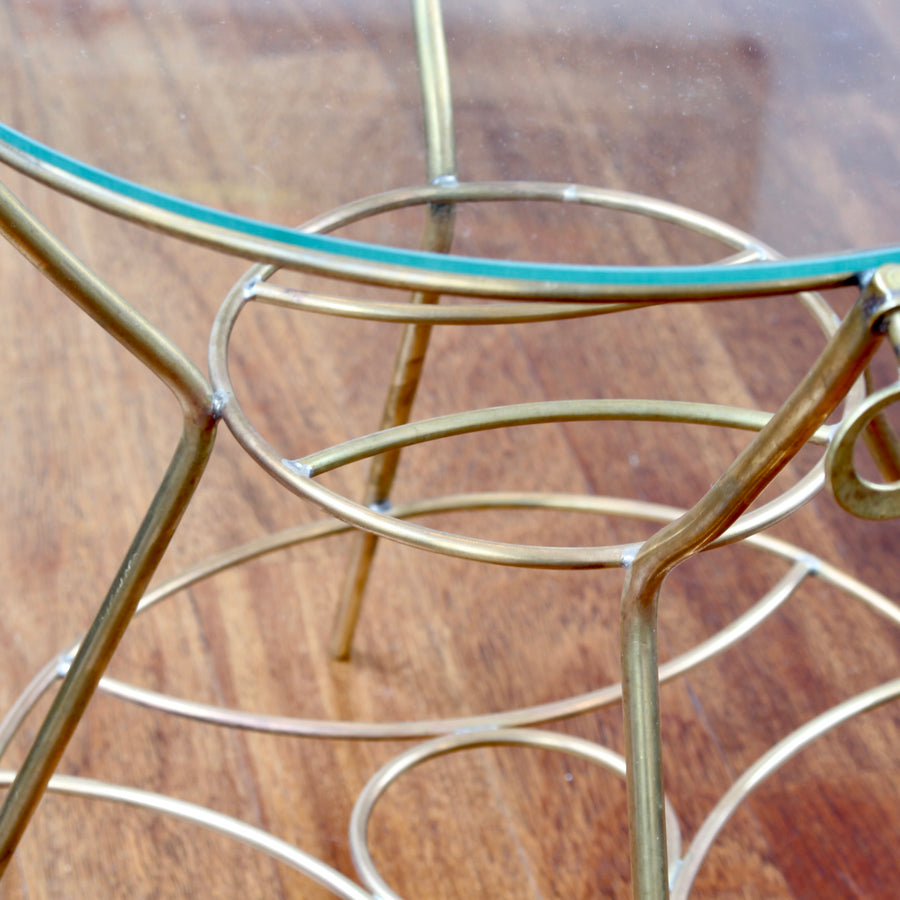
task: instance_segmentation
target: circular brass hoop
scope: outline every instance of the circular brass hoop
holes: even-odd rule
[[[558,752],[584,759],[625,779],[626,773],[625,758],[601,745],[575,736],[537,729],[486,729],[448,735],[418,745],[398,755],[373,776],[358,796],[350,821],[349,840],[352,859],[361,881],[374,896],[391,900],[403,900],[390,887],[379,873],[368,846],[368,826],[377,801],[400,776],[427,761],[459,751],[484,747],[521,746]],[[675,870],[681,857],[682,840],[678,819],[670,802],[665,799],[667,856],[670,870]]]
[[[284,486],[352,526],[404,544],[452,556],[503,565],[565,569],[622,566],[622,556],[612,547],[565,547],[512,544],[443,532],[397,519],[386,512],[360,504],[329,489],[314,479],[301,460],[292,460],[268,443],[243,411],[231,381],[228,364],[230,338],[239,315],[252,301],[256,284],[269,280],[278,269],[272,265],[260,264],[250,269],[228,294],[215,319],[209,345],[209,365],[212,384],[222,404],[224,422],[251,457]],[[526,199],[564,202],[615,210],[665,221],[719,240],[728,250],[749,252],[748,260],[778,259],[778,254],[746,233],[706,215],[657,199],[581,186],[574,193],[571,185],[536,183],[459,184],[440,195],[448,203],[516,201]],[[757,532],[786,517],[814,496],[825,482],[821,459],[792,487],[766,503],[745,513],[727,532],[725,541],[735,541]],[[396,191],[359,200],[317,218],[300,230],[329,232],[389,210],[426,203],[434,187]],[[819,294],[804,293],[797,296],[827,336],[836,328],[836,316]],[[516,299],[524,309],[537,298],[525,292]],[[855,391],[847,400],[848,414],[860,399]],[[558,301],[567,296],[566,287],[560,284]],[[560,316],[571,306],[560,302]],[[480,294],[476,283],[471,284],[473,296]],[[650,294],[642,300],[657,303]]]

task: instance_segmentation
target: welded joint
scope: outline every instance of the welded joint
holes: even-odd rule
[[[442,187],[452,189],[459,186],[457,175],[450,173],[439,175],[433,178],[430,183],[436,187]]]
[[[74,647],[59,656],[56,667],[56,677],[61,679],[66,677],[70,669],[78,647]]]
[[[622,568],[627,569],[631,568],[643,545],[642,543],[635,543],[623,548],[621,558],[621,564]]]
[[[866,275],[862,280],[863,287],[862,303],[867,322],[874,333],[888,333],[892,331],[896,334],[900,326],[896,324],[897,317],[896,313],[900,312],[900,264],[886,264]]]
[[[244,300],[253,300],[257,295],[257,290],[260,284],[260,279],[255,277],[250,279],[243,285],[242,294]]]
[[[312,466],[307,465],[296,459],[288,459],[286,458],[281,461],[287,468],[304,478],[311,478],[314,473]]]
[[[823,566],[822,560],[818,557],[811,553],[806,552],[799,555],[795,561],[795,565],[803,567],[808,575],[815,576],[821,573]]]
[[[231,397],[231,393],[221,388],[213,392],[211,400],[211,410],[212,414],[216,420],[221,419],[225,412],[227,406]]]

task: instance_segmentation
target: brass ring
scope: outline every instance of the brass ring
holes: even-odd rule
[[[900,481],[889,483],[876,483],[864,478],[857,472],[853,458],[858,439],[864,430],[883,409],[900,399],[900,381],[874,393],[863,402],[853,415],[847,418],[838,429],[826,453],[825,462],[829,486],[834,497],[841,507],[852,514],[864,519],[881,520],[900,517]]]
[[[583,759],[624,779],[626,775],[626,758],[604,746],[580,737],[547,730],[526,728],[498,729],[489,728],[466,732],[458,732],[433,739],[407,749],[389,761],[372,777],[359,794],[351,816],[349,839],[351,857],[360,880],[373,896],[385,900],[403,900],[388,884],[379,871],[371,853],[368,837],[369,824],[376,804],[388,788],[403,775],[421,764],[446,755],[475,748],[519,746],[545,750]],[[676,871],[682,854],[682,839],[681,828],[675,809],[667,797],[663,797],[666,826],[666,855],[670,870]]]

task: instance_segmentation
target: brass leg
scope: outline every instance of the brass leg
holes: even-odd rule
[[[413,0],[413,8],[425,123],[425,138],[427,157],[427,176],[430,181],[456,178],[455,145],[445,41],[439,0]],[[423,367],[431,329],[422,323],[405,326],[395,363],[391,386],[384,407],[380,427],[384,429],[408,422]],[[329,649],[335,659],[348,659],[378,538],[361,532],[354,539],[350,562],[332,627]],[[448,253],[452,244],[454,216],[453,205],[430,204],[421,249],[433,252]],[[399,461],[398,451],[375,458],[370,469],[364,502],[372,507],[387,503]],[[413,295],[411,303],[432,304],[439,302],[439,294],[419,292]]]
[[[188,358],[158,330],[90,271],[4,187],[0,184],[0,231],[50,280],[161,379],[179,399],[185,421],[181,440],[156,496],[93,623],[79,649],[33,745],[0,810],[0,871],[2,875],[61,755],[124,632],[151,577],[170,540],[200,478],[212,449],[218,416],[208,382]]]
[[[621,612],[621,643],[632,865],[632,891],[637,900],[665,900],[668,896],[659,705],[659,684],[656,635],[658,599],[662,584],[668,572],[719,536],[741,515],[840,403],[854,381],[861,376],[878,346],[885,317],[900,306],[900,271],[894,266],[879,271],[791,397],[695,507],[642,545],[630,567],[623,592]]]
[[[633,568],[628,571],[623,594],[620,638],[623,670],[623,709],[625,721],[625,754],[627,762],[628,807],[633,897],[643,900],[667,900],[668,888],[664,795],[662,776],[658,672],[657,625],[658,590],[642,582]]]
[[[175,455],[153,502],[90,629],[79,647],[70,669],[0,810],[0,877],[5,870],[35,808],[108,663],[117,647],[194,491],[212,448],[215,428],[212,422],[206,428],[194,425],[185,429]]]
[[[377,536],[359,531],[354,537],[350,563],[333,625],[329,650],[335,659],[349,658],[367,580],[377,546]],[[431,329],[429,325],[415,324],[405,326],[395,363],[393,378],[382,415],[381,428],[388,428],[408,422],[425,359]],[[377,506],[386,504],[401,456],[398,450],[374,458],[370,469],[365,498],[366,505]],[[449,250],[452,236],[453,208],[447,205],[431,204],[422,247],[438,252]],[[436,294],[415,293],[411,303],[437,303],[440,298]]]
[[[362,608],[363,598],[375,552],[378,544],[378,537],[374,534],[366,532],[358,532],[353,535],[347,574],[344,581],[332,625],[332,631],[329,643],[329,652],[335,660],[346,660],[350,658],[356,628]]]

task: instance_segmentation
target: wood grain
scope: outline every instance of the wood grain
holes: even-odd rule
[[[551,178],[634,190],[689,204],[752,231],[790,254],[896,241],[898,162],[897,87],[882,73],[896,71],[900,52],[883,20],[897,15],[876,2],[782,3],[776,21],[743,4],[682,2],[652,21],[642,4],[566,4],[549,23],[546,4],[510,0],[492,5],[446,4],[463,179]],[[184,4],[5,0],[0,9],[2,120],[85,160],[199,201],[290,224],[367,193],[420,181],[425,166],[406,3],[191,0]],[[385,719],[483,712],[564,697],[617,680],[618,573],[529,573],[432,557],[397,546],[381,545],[352,664],[332,663],[324,650],[349,543],[341,537],[252,564],[199,585],[135,622],[112,666],[117,677],[198,700],[308,716]],[[38,667],[85,629],[151,497],[178,436],[176,407],[159,383],[4,246],[0,313],[4,470],[0,483],[0,568],[5,626],[0,708],[7,709]],[[422,766],[387,793],[373,821],[372,849],[388,881],[405,897],[628,897],[624,785],[586,764],[535,751],[497,749],[464,753]],[[588,322],[436,332],[416,408],[417,416],[530,399],[663,396],[772,408],[785,398],[823,342],[793,297],[756,303],[646,310]],[[875,615],[814,580],[743,645],[662,691],[667,786],[688,839],[733,778],[782,736],[839,700],[898,674],[900,637]],[[697,898],[894,898],[900,878],[900,719],[895,705],[872,713],[819,741],[764,785],[722,835],[693,892]],[[373,772],[405,745],[299,741],[199,727],[97,697],[66,753],[62,770],[159,790],[245,818],[352,874],[346,832],[354,797]],[[193,828],[106,804],[47,797],[0,889],[0,897],[155,896],[320,897],[324,892],[261,856]],[[696,500],[747,439],[677,426],[563,425],[478,435],[408,452],[399,468],[396,499],[474,489],[543,489],[629,496],[686,506]],[[260,429],[293,456],[376,427],[397,329],[261,310],[241,322],[232,357],[237,388]],[[212,316],[244,264],[116,222],[4,171],[4,181],[83,258],[202,364]],[[596,262],[661,262],[710,258],[710,245],[653,223],[584,211],[527,205],[459,210],[458,251]],[[223,429],[210,468],[157,579],[235,543],[318,515],[266,478]],[[663,655],[674,656],[734,618],[782,575],[785,566],[751,549],[726,549],[684,565],[668,582],[660,619]],[[776,530],[894,597],[897,525],[853,522],[824,495]],[[509,540],[586,543],[640,539],[647,526],[562,515],[439,517],[436,523]],[[352,235],[416,245],[422,217],[404,213],[354,227]],[[620,713],[614,708],[554,726],[622,749]],[[340,489],[359,494],[365,473],[360,466],[333,476]],[[3,763],[15,765],[36,728],[36,716]],[[890,377],[891,360],[879,358],[879,378]]]

